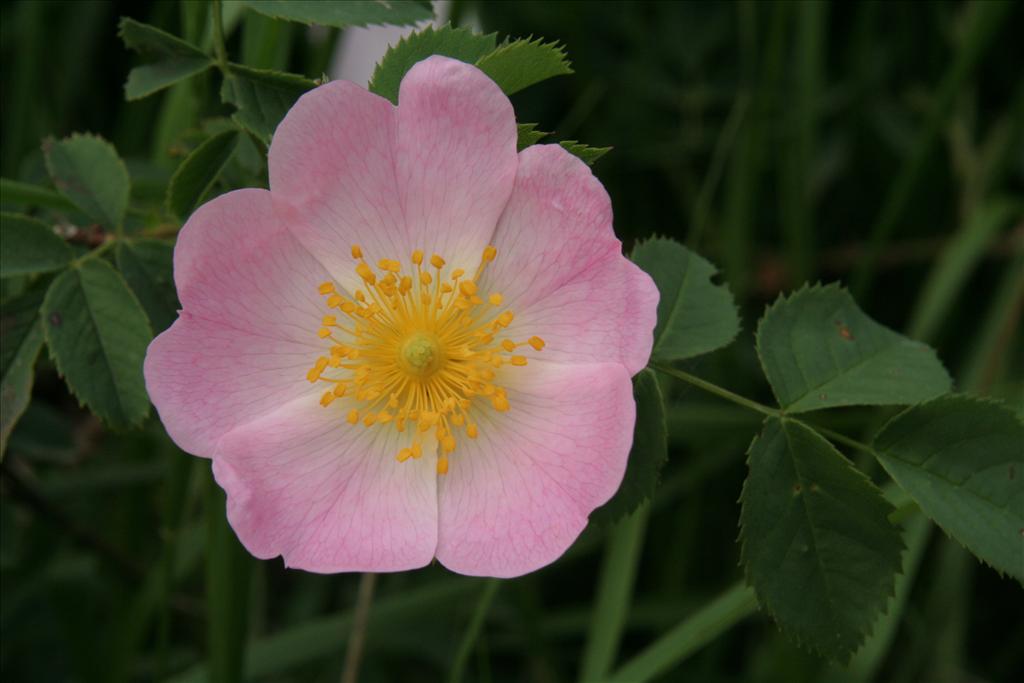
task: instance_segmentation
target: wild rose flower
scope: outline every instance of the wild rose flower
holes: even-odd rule
[[[651,279],[620,254],[608,195],[586,165],[557,145],[532,146],[517,154],[513,106],[496,85],[474,66],[436,56],[414,66],[402,81],[398,107],[350,82],[332,82],[303,95],[279,126],[269,152],[270,191],[249,188],[222,195],[197,210],[179,234],[173,272],[183,309],[174,325],[151,343],[144,366],[148,390],[171,437],[187,452],[213,459],[214,476],[228,494],[228,519],[248,551],[263,559],[282,555],[287,565],[318,572],[403,570],[427,565],[434,557],[456,573],[508,577],[535,570],[560,556],[586,526],[588,514],[611,497],[623,478],[635,417],[630,377],[647,364],[659,295]]]

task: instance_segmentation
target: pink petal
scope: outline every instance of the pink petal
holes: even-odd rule
[[[386,257],[407,262],[414,248],[443,255],[450,264],[475,267],[511,191],[517,163],[515,117],[510,103],[494,82],[473,66],[436,55],[413,66],[401,83],[398,109],[385,100],[349,82],[332,82],[307,93],[295,104],[276,131],[269,155],[271,189],[282,213],[298,236],[344,286],[357,287],[349,251],[351,244],[359,244],[370,263]]]
[[[468,269],[477,265],[483,249],[488,243],[512,189],[518,163],[516,151],[517,129],[511,103],[494,82],[475,67],[446,57],[434,56],[418,63],[407,73],[400,86],[398,113],[398,176],[401,187],[406,221],[414,244],[441,254],[451,263]]]
[[[249,189],[224,194],[198,209],[180,232],[175,251],[175,280],[184,310],[173,326],[150,343],[144,366],[147,389],[171,438],[184,450],[210,458],[217,440],[232,428],[267,413],[287,401],[315,390],[304,376],[323,349],[315,334],[323,312],[316,287],[327,274],[276,219],[268,191]]]
[[[399,571],[428,565],[434,555],[437,539],[436,456],[431,452],[418,459],[399,463],[394,456],[410,437],[390,427],[369,429],[344,422],[348,406],[343,398],[325,409],[313,398],[293,400],[273,414],[236,429],[221,440],[214,461],[214,476],[228,494],[228,519],[244,545],[255,556],[264,559],[282,555],[287,566],[323,573],[350,571]]]
[[[395,142],[397,134],[395,108],[386,100],[346,81],[334,81],[303,94],[276,129],[268,155],[270,184],[279,211],[296,235],[339,281],[351,280],[354,263],[350,255],[351,244],[359,244],[373,261],[385,255],[403,254],[409,250],[396,176]]]
[[[525,339],[535,334],[547,342],[543,358],[575,363],[620,362],[634,375],[647,364],[652,346],[659,292],[650,277],[622,255],[621,244],[613,233],[611,204],[607,192],[584,163],[557,145],[535,145],[522,151],[514,190],[493,239],[499,255],[486,274],[487,291],[500,291],[516,316],[508,336]]]
[[[462,440],[453,454],[448,474],[440,478],[438,560],[451,570],[464,574],[510,577],[533,571],[556,560],[586,527],[588,513],[612,497],[622,480],[633,435],[635,408],[629,374],[620,364],[564,365],[538,361],[506,373],[502,380],[509,382],[510,411],[480,422],[480,435],[476,441]]]

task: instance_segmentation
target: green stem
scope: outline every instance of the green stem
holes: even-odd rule
[[[876,454],[875,450],[868,445],[837,432],[817,425],[807,425],[812,429],[817,431],[824,436],[833,441],[847,446],[854,449],[859,450],[872,455]]]
[[[468,660],[478,639],[491,604],[496,593],[501,584],[499,579],[489,579],[485,584],[473,614],[461,641],[455,657],[451,673],[449,679],[450,683],[461,683]]]
[[[213,23],[213,36],[214,48],[219,69],[227,76],[228,62],[223,27],[222,4],[220,0],[213,0],[211,8]]]
[[[109,235],[106,240],[96,248],[75,259],[74,263],[78,264],[91,259],[96,258],[104,253],[115,245],[118,240],[119,239]]]
[[[875,450],[870,446],[833,430],[815,425],[810,425],[800,420],[784,415],[783,411],[770,407],[739,395],[712,383],[681,370],[658,364],[651,364],[651,368],[686,382],[731,402],[768,416],[781,419],[785,418],[799,422],[818,432],[832,441],[869,454],[876,455]]]
[[[377,573],[367,572],[361,575],[357,593],[356,603],[354,608],[352,628],[347,647],[341,680],[342,683],[356,683],[359,678],[358,674],[363,652],[367,627],[377,578]]]
[[[643,683],[653,679],[671,669],[757,610],[757,599],[752,589],[740,582],[722,593],[702,609],[680,623],[638,654],[610,677],[605,683]]]
[[[652,368],[663,373],[684,381],[713,394],[737,404],[771,417],[781,417],[781,411],[746,398],[686,372],[671,367],[658,364],[651,364]]]

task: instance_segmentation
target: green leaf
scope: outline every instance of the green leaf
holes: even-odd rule
[[[116,428],[139,424],[148,415],[149,405],[142,373],[142,362],[152,335],[145,313],[123,279],[112,266],[100,259],[91,258],[64,272],[51,284],[41,309],[46,340],[54,363],[73,393],[96,414]]]
[[[990,566],[1024,583],[1024,423],[1009,409],[997,403],[963,395],[952,395],[910,408],[891,420],[876,437],[874,444],[878,459],[895,481],[915,499],[923,511],[950,535]]]
[[[167,206],[172,213],[180,218],[187,218],[211,189],[230,159],[238,143],[239,135],[237,130],[228,130],[215,135],[204,141],[184,159],[171,179],[167,193]]]
[[[76,134],[58,141],[51,138],[44,141],[43,148],[47,168],[56,188],[91,218],[107,228],[119,229],[122,225],[128,202],[130,190],[130,178],[126,167],[111,144],[96,135]]]
[[[612,147],[591,147],[574,140],[566,140],[559,143],[565,149],[582,160],[588,165],[592,165],[599,159],[612,150]]]
[[[656,361],[669,362],[697,356],[728,345],[738,333],[740,324],[733,298],[726,286],[713,284],[712,279],[717,271],[713,265],[674,240],[663,238],[654,238],[637,244],[632,254],[632,260],[653,278],[660,292],[652,358]]]
[[[299,75],[274,71],[255,69],[231,63],[229,70],[231,76],[223,81],[221,92],[222,101],[236,106],[235,120],[268,145],[277,126],[301,95],[316,86],[315,82]]]
[[[326,2],[319,0],[241,0],[241,4],[272,18],[286,20],[310,25],[314,24],[339,28],[351,26],[386,25],[406,26],[434,18],[431,2],[412,0],[347,0],[343,2]]]
[[[615,495],[606,503],[591,514],[590,520],[599,524],[611,524],[637,509],[643,502],[652,496],[659,482],[661,470],[667,459],[667,436],[663,399],[657,378],[652,370],[646,368],[636,375],[633,386],[637,409],[633,443],[623,481]]]
[[[62,195],[51,188],[17,181],[6,178],[0,178],[0,196],[3,204],[13,204],[30,207],[39,207],[53,209],[59,211],[78,211],[77,206]]]
[[[403,77],[415,64],[433,55],[441,55],[469,63],[474,63],[486,54],[494,50],[496,46],[496,34],[478,35],[465,28],[452,28],[449,24],[436,29],[431,26],[403,38],[395,45],[390,47],[376,68],[368,86],[370,91],[388,99],[394,104],[398,103],[399,86]]]
[[[756,336],[757,350],[767,377],[782,408],[790,414],[837,406],[907,404],[928,400],[949,391],[952,381],[933,350],[926,345],[911,340],[873,321],[860,310],[848,292],[836,284],[817,285],[799,290],[788,298],[782,296],[767,310],[759,325]]]
[[[534,123],[525,123],[523,124],[517,124],[518,139],[517,140],[517,151],[521,151],[527,147],[533,145],[551,133],[535,130],[538,124]]]
[[[540,39],[527,38],[504,43],[493,51],[480,58],[476,63],[479,68],[496,82],[506,94],[512,94],[534,84],[559,75],[567,75],[573,73],[564,48],[555,42],[545,43]]]
[[[214,64],[213,60],[197,47],[156,27],[141,23],[123,16],[119,25],[119,34],[126,47],[137,52],[151,63],[131,69],[125,87],[125,96],[129,101],[143,98],[175,83],[203,72]]]
[[[53,271],[66,266],[73,257],[70,247],[45,224],[33,218],[0,211],[0,277],[5,277]]]
[[[34,375],[33,370],[36,359],[43,343],[43,332],[39,317],[39,309],[46,289],[38,287],[29,290],[17,298],[4,304],[0,322],[0,460],[6,449],[7,441],[15,424],[24,412],[30,400]]]
[[[829,442],[801,422],[769,418],[761,435],[753,441],[748,453],[749,474],[741,496],[741,558],[749,584],[754,588],[761,603],[789,635],[826,656],[845,662],[858,647],[893,594],[895,573],[901,568],[902,540],[887,518],[893,509],[870,480],[853,467]]]
[[[116,264],[148,316],[153,330],[158,333],[168,328],[174,321],[180,308],[173,280],[173,245],[167,242],[153,239],[129,240],[118,241],[115,250]]]

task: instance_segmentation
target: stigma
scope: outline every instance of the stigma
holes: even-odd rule
[[[474,274],[458,268],[450,269],[441,254],[428,257],[419,249],[410,254],[408,273],[400,261],[382,257],[373,268],[357,244],[351,250],[360,287],[348,293],[329,281],[318,286],[329,312],[323,316],[317,335],[328,346],[305,376],[309,382],[327,384],[319,402],[325,409],[344,396],[347,410],[339,412],[339,420],[354,428],[392,429],[409,434],[408,445],[394,455],[399,462],[422,457],[425,443],[431,436],[438,445],[437,473],[446,474],[450,457],[462,439],[476,439],[481,431],[479,416],[486,411],[503,412],[511,409],[506,389],[499,384],[504,368],[528,365],[526,353],[542,351],[546,342],[534,335],[523,341],[510,338],[505,332],[514,319],[514,313],[504,307],[501,292],[483,293],[477,285],[482,273],[498,255],[493,245],[485,248]]]

